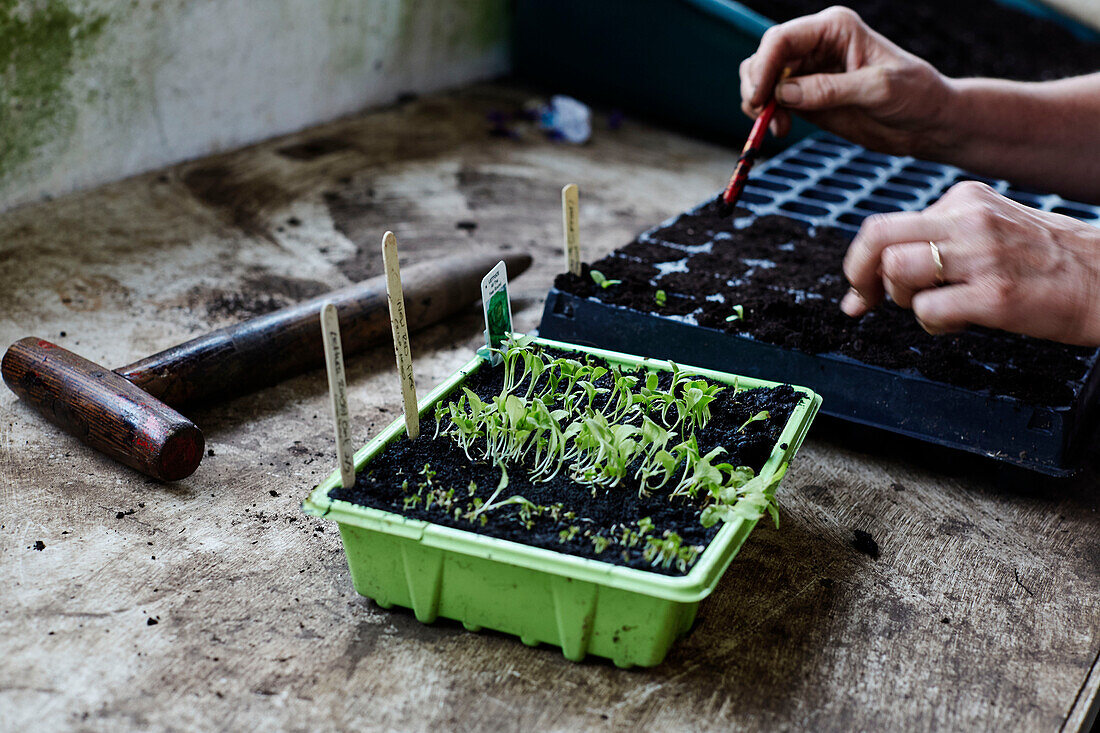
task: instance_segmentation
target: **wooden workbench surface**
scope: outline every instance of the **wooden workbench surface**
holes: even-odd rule
[[[303,516],[298,503],[335,464],[324,376],[314,373],[194,414],[213,452],[190,479],[161,485],[96,455],[42,421],[3,389],[0,401],[0,729],[387,728],[406,730],[729,729],[955,729],[1077,730],[1100,688],[1100,499],[1094,467],[1077,482],[1055,487],[997,479],[981,466],[902,445],[888,449],[836,439],[831,428],[812,435],[781,489],[781,528],[760,524],[701,613],[696,628],[657,669],[622,671],[597,660],[574,665],[553,648],[527,648],[510,636],[468,633],[450,622],[421,626],[408,611],[384,611],[353,593],[335,525]],[[116,367],[207,330],[380,271],[379,240],[387,227],[398,233],[405,263],[472,248],[530,250],[536,263],[512,288],[519,327],[535,327],[547,289],[561,264],[559,190],[566,181],[580,184],[582,240],[587,260],[603,255],[642,229],[713,194],[731,170],[735,153],[628,120],[618,131],[598,117],[590,145],[552,144],[527,129],[518,140],[487,135],[486,113],[515,110],[530,95],[497,85],[412,102],[240,151],[0,215],[0,348],[29,333],[52,339],[99,363]],[[392,351],[382,346],[348,362],[353,429],[359,444],[397,415],[400,402]],[[413,337],[417,379],[425,392],[465,361],[480,337],[479,313],[471,312]],[[855,549],[856,529],[871,533],[880,555]]]

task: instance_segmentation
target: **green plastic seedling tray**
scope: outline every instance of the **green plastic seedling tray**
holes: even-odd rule
[[[354,588],[386,609],[396,605],[411,608],[420,622],[430,623],[441,617],[460,621],[469,630],[493,629],[518,636],[527,645],[546,643],[561,647],[565,657],[576,662],[591,654],[611,659],[619,667],[659,665],[676,639],[691,628],[700,601],[711,593],[758,520],[725,523],[687,575],[674,577],[538,548],[439,525],[328,497],[339,484],[339,471],[335,471],[302,502],[305,513],[335,521],[339,527]],[[796,406],[761,473],[784,470],[802,443],[822,400],[809,389],[794,387],[806,397]],[[538,338],[535,343],[570,352],[590,354],[622,366],[668,371],[671,363]],[[481,353],[419,402],[420,415],[433,415],[434,405],[458,388],[470,374],[487,364]],[[357,473],[403,433],[404,422],[398,418],[354,455]],[[710,379],[743,388],[770,387],[779,384],[700,368],[682,367]]]

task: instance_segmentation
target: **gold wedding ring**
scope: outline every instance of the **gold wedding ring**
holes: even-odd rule
[[[935,279],[936,285],[943,285],[946,281],[944,273],[944,266],[939,248],[933,241],[929,241],[932,258],[936,269]]]

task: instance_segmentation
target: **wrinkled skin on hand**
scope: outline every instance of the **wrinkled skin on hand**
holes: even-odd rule
[[[1098,132],[1094,123],[1100,107],[1100,74],[1034,85],[980,79],[952,80],[868,27],[855,12],[840,6],[769,28],[755,53],[740,66],[742,106],[748,116],[757,117],[773,91],[780,106],[772,123],[773,133],[786,134],[792,109],[820,126],[866,147],[883,152],[941,160],[992,175],[1095,199]],[[960,183],[926,211],[878,215],[865,220],[846,257],[844,269],[853,289],[842,301],[842,310],[857,318],[887,296],[912,311],[930,333],[952,332],[973,324],[1081,345],[1100,345],[1100,230],[1067,217],[1026,208],[977,183]],[[929,242],[936,242],[944,269],[940,274]],[[793,76],[776,85],[786,67]]]
[[[966,181],[951,188],[938,202],[922,212],[904,212],[868,217],[845,256],[844,272],[852,286],[841,307],[850,316],[858,317],[882,301],[886,294],[904,308],[911,308],[921,325],[931,333],[958,331],[971,324],[1079,345],[1100,345],[1100,230],[1066,216],[1034,210],[1001,196],[984,184]],[[929,242],[935,242],[941,254],[943,284]]]
[[[894,154],[917,154],[941,126],[940,115],[951,102],[952,86],[932,65],[900,48],[867,26],[854,11],[839,6],[767,29],[756,52],[740,64],[742,110],[753,119],[759,115],[774,87],[779,107],[772,122],[772,132],[783,136],[790,130],[790,110],[794,110],[815,124],[871,149]],[[792,70],[792,77],[775,88],[784,67]]]

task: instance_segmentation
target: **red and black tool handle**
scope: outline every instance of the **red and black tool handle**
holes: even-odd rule
[[[776,108],[776,102],[773,96],[766,105],[761,113],[755,120],[746,143],[742,150],[728,184],[719,197],[720,214],[724,216],[731,214],[742,193],[750,172],[756,160],[765,135]]]
[[[774,92],[754,122],[727,186],[719,196],[717,201],[720,215],[727,216],[731,214],[741,196],[749,174],[757,158],[769,125],[775,114],[777,104]],[[790,76],[791,70],[788,66],[782,72],[779,79],[780,84]]]

